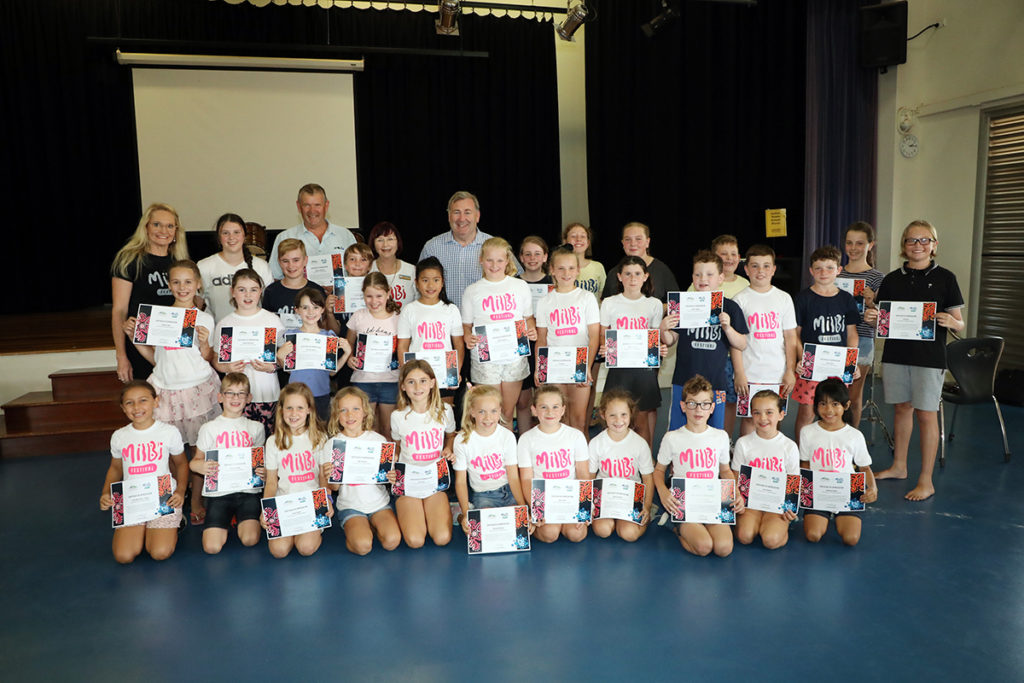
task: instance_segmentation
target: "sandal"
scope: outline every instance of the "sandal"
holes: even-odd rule
[[[190,514],[190,521],[191,525],[196,526],[200,526],[205,524],[206,511],[202,509],[198,511],[192,511]]]

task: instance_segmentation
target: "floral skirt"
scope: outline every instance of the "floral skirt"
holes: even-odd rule
[[[260,422],[263,426],[265,431],[265,437],[269,438],[274,431],[275,419],[275,414],[277,402],[250,402],[246,407],[244,411],[244,416],[249,419]]]
[[[218,400],[220,382],[216,375],[212,376],[197,386],[178,390],[156,389],[160,401],[153,415],[156,419],[175,426],[181,434],[184,443],[191,445],[196,444],[200,427],[220,415],[222,410]]]

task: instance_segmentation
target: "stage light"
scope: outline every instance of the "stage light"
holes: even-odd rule
[[[579,2],[574,6],[571,5],[571,0],[569,2],[566,17],[561,23],[556,26],[556,33],[562,40],[569,41],[574,41],[573,35],[586,20],[589,15],[589,11],[583,2]]]
[[[678,10],[666,0],[662,0],[662,12],[647,23],[642,25],[641,29],[648,38],[651,38],[667,24],[680,16]]]
[[[460,0],[440,0],[438,4],[439,16],[435,22],[436,34],[445,36],[459,35],[458,18],[460,11]]]

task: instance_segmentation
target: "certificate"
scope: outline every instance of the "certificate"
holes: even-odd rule
[[[936,332],[936,302],[881,301],[878,305],[878,317],[876,330],[878,338],[926,341],[934,341]]]
[[[593,480],[554,480],[532,479],[531,512],[533,522],[537,524],[567,524],[591,521]]]
[[[218,463],[217,474],[205,475],[204,479],[203,494],[244,492],[254,488],[263,488],[264,482],[255,472],[256,468],[264,466],[263,447],[215,449],[205,452],[205,461]]]
[[[747,508],[766,512],[779,513],[790,511],[795,514],[798,510],[800,486],[800,476],[787,474],[765,469],[744,465],[740,467],[739,480],[739,488]]]
[[[449,351],[437,350],[423,350],[415,352],[405,352],[402,364],[411,360],[424,360],[430,365],[440,388],[457,388],[459,384],[459,369],[457,352],[453,350]]]
[[[387,474],[392,468],[395,452],[395,442],[373,442],[335,438],[332,443],[331,460],[331,469],[327,483],[352,485],[365,484],[388,484]]]
[[[675,329],[694,329],[719,325],[724,302],[724,291],[667,292],[668,315],[679,314],[679,321]]]
[[[307,279],[314,282],[324,288],[329,293],[334,284],[334,279],[333,254],[323,254],[321,255],[311,255],[307,257],[306,274]]]
[[[218,359],[223,363],[258,360],[271,363],[276,362],[276,351],[277,329],[273,327],[238,326],[221,328],[220,349]]]
[[[529,344],[526,335],[526,325],[524,320],[516,320],[490,323],[474,327],[474,333],[478,338],[476,349],[480,362],[492,362],[498,364],[507,364],[517,360],[522,356],[530,356]]]
[[[852,383],[857,364],[858,348],[853,348],[805,343],[803,349],[801,378],[808,381],[819,382],[832,377],[840,378],[846,385]]]
[[[397,473],[396,480],[392,488],[392,493],[396,496],[407,496],[415,498],[426,498],[438,492],[447,490],[450,485],[450,476],[447,459],[441,458],[434,463],[427,465],[414,465],[399,463],[394,466]]]
[[[156,476],[134,477],[127,480],[112,483],[110,487],[112,502],[112,527],[117,528],[144,523],[174,512],[168,503],[171,494],[171,479],[169,474]]]
[[[365,372],[379,373],[397,369],[398,363],[394,355],[396,344],[396,339],[394,335],[365,334],[358,334],[354,354],[355,362],[357,367]]]
[[[334,292],[335,297],[334,313],[349,313],[366,308],[362,291],[363,277],[348,277],[334,276]]]
[[[267,523],[266,534],[268,539],[284,538],[332,526],[328,511],[329,500],[326,487],[317,489],[304,491],[262,499],[262,510]]]
[[[750,401],[759,391],[766,390],[773,391],[781,397],[783,390],[783,384],[748,383],[748,394],[744,396],[737,395],[736,412],[736,417],[751,417],[750,406]],[[781,413],[785,415],[788,408],[788,396],[784,401],[784,408]]]
[[[864,293],[866,286],[866,280],[858,278],[851,279],[849,278],[836,278],[835,283],[838,288],[851,294],[854,298],[859,312],[863,314],[865,306]]]
[[[563,384],[583,383],[587,382],[587,371],[589,359],[589,348],[585,346],[579,347],[539,347],[537,351],[537,369],[538,379],[540,383]]]
[[[139,344],[150,346],[161,346],[167,348],[192,348],[194,340],[198,309],[141,304],[137,312],[137,319],[133,342]]]
[[[859,498],[866,492],[866,480],[864,472],[826,472],[801,469],[800,496],[800,508],[831,512],[847,511],[852,512],[862,512],[866,506]]]
[[[529,515],[527,506],[510,506],[506,507],[470,510],[467,514],[467,520],[470,531],[467,537],[467,552],[471,555],[507,552],[530,551]]]
[[[644,484],[627,479],[615,478],[602,478],[593,481],[593,519],[607,518],[631,521],[639,524],[642,518],[645,488]]]
[[[532,299],[533,309],[536,310],[537,303],[555,289],[555,284],[533,283],[527,283]]]
[[[607,368],[660,368],[660,330],[619,330],[606,330],[605,345],[605,360]]]
[[[307,333],[291,333],[285,335],[285,342],[291,342],[294,348],[284,359],[284,370],[289,371],[313,369],[332,371],[337,370],[338,337]]]
[[[731,479],[700,479],[672,478],[671,494],[683,513],[679,516],[672,515],[672,522],[679,522],[709,524],[735,524],[735,512],[730,508],[735,500],[735,481]]]

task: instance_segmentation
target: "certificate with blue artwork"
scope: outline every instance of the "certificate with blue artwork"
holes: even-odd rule
[[[467,536],[467,552],[471,555],[530,551],[529,515],[527,506],[509,506],[496,508],[474,509],[467,512],[467,522],[469,529]]]

